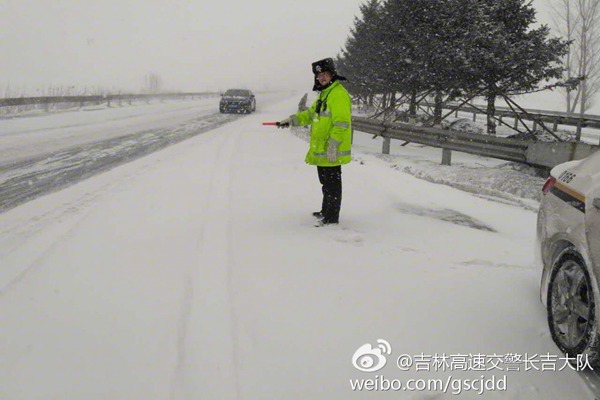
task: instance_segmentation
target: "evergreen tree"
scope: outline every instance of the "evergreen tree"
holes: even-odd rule
[[[352,80],[351,92],[371,95],[377,94],[394,99],[396,94],[408,95],[410,99],[409,113],[415,114],[418,99],[428,94],[435,95],[438,115],[441,116],[441,103],[444,97],[484,95],[488,102],[488,132],[495,133],[494,115],[496,98],[532,91],[543,81],[560,77],[563,70],[561,59],[568,49],[566,40],[550,38],[548,26],[532,27],[535,22],[535,10],[527,0],[388,0],[384,2],[370,0],[360,8],[363,16],[357,19],[340,58],[341,65]]]
[[[382,40],[380,51],[380,56],[385,59],[383,71],[387,77],[388,89],[391,93],[400,93],[410,96],[409,112],[411,116],[416,115],[416,105],[418,93],[422,91],[426,85],[422,72],[423,59],[419,55],[421,39],[418,29],[426,10],[421,9],[424,5],[425,0],[408,1],[404,0],[389,0],[382,6],[382,22],[380,27]]]
[[[338,67],[340,74],[348,77],[349,81],[346,85],[349,91],[354,95],[371,103],[374,96],[384,91],[385,80],[381,72],[383,59],[378,54],[381,42],[379,29],[381,17],[379,0],[371,0],[360,6],[362,16],[354,19],[354,25],[346,42],[345,48],[337,58]]]
[[[561,77],[563,68],[561,59],[568,49],[568,44],[565,40],[549,37],[549,28],[545,25],[531,30],[532,25],[536,22],[535,11],[530,2],[523,0],[467,0],[473,7],[475,18],[473,29],[464,44],[469,50],[469,68],[470,80],[467,87],[478,92],[483,90],[487,99],[488,123],[488,133],[495,133],[494,113],[496,97],[501,96],[519,94],[536,89],[540,82]]]
[[[434,113],[440,123],[442,102],[445,96],[453,98],[464,92],[464,88],[468,85],[466,81],[470,78],[467,66],[468,62],[464,44],[464,40],[467,35],[472,24],[472,14],[465,11],[465,0],[416,0],[409,2],[400,0],[395,2],[398,13],[398,3],[405,3],[400,7],[409,8],[409,12],[405,14],[409,17],[406,23],[411,31],[410,38],[412,53],[412,59],[413,75],[411,89],[420,92],[422,97],[428,94],[435,95],[436,107]]]

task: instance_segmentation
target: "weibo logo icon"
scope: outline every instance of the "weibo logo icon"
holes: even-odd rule
[[[377,346],[375,347],[368,343],[361,346],[356,350],[352,358],[352,364],[357,369],[364,372],[375,372],[381,370],[386,365],[387,361],[386,355],[391,355],[391,345],[385,339],[377,339]]]

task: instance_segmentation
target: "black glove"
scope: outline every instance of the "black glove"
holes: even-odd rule
[[[291,124],[291,118],[289,117],[282,120],[283,121],[276,122],[277,129],[278,128],[289,128]]]

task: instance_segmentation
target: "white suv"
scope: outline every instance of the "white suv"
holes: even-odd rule
[[[586,357],[591,365],[600,365],[600,337],[599,333],[600,305],[600,151],[583,160],[573,161],[561,164],[552,169],[551,173],[543,188],[543,195],[538,215],[537,232],[537,259],[542,268],[541,291],[541,299],[546,307],[551,335],[558,347],[571,358]]]

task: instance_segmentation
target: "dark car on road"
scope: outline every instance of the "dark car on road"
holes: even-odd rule
[[[255,96],[250,90],[242,89],[228,89],[221,97],[219,107],[221,113],[250,113],[256,111],[256,101]]]

